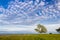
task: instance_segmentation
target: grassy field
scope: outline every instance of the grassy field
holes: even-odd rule
[[[60,40],[60,34],[11,34],[9,35],[0,35],[0,40]]]

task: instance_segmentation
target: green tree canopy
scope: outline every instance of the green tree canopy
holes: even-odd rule
[[[46,33],[47,31],[47,29],[45,28],[46,27],[40,24],[38,24],[36,29],[34,30],[40,33]]]
[[[60,33],[60,26],[58,29],[55,30]]]

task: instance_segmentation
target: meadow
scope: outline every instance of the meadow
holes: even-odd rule
[[[10,34],[8,35],[0,35],[0,40],[60,40],[60,34]]]

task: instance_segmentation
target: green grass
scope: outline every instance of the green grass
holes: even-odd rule
[[[0,40],[60,40],[60,34],[12,34],[10,35],[0,35]]]

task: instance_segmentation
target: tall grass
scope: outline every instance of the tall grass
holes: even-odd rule
[[[10,35],[2,35],[0,36],[0,40],[60,40],[60,34],[14,34]]]

